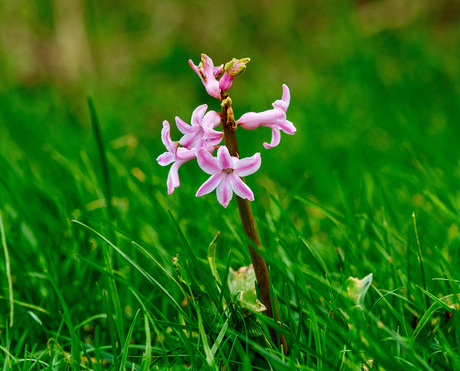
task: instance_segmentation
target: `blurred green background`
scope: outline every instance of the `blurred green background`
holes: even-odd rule
[[[405,176],[415,171],[423,173],[425,161],[433,172],[422,176],[435,183],[448,175],[459,176],[457,140],[459,135],[460,4],[453,0],[309,1],[237,1],[211,4],[205,1],[80,1],[62,0],[6,1],[0,3],[0,154],[16,169],[31,168],[37,178],[50,181],[72,206],[72,195],[65,191],[66,177],[59,174],[54,157],[58,152],[68,161],[81,161],[81,151],[97,154],[86,102],[87,95],[91,93],[99,114],[105,138],[114,156],[131,168],[139,168],[147,177],[165,180],[168,170],[157,166],[154,160],[163,150],[159,134],[163,119],[173,123],[176,115],[188,121],[192,111],[199,104],[208,103],[211,109],[219,109],[217,103],[207,96],[197,77],[186,63],[191,57],[197,64],[203,51],[219,65],[235,57],[248,57],[252,59],[244,76],[238,79],[231,91],[236,117],[247,111],[265,111],[281,94],[281,84],[286,83],[291,89],[292,101],[288,117],[299,129],[294,137],[283,136],[280,147],[265,152],[259,143],[270,139],[269,129],[239,134],[243,155],[263,151],[262,174],[294,194],[311,195],[322,202],[338,207],[337,176],[352,197],[356,196],[364,175],[363,168],[379,175],[379,182],[408,210],[420,205],[422,191]],[[179,138],[177,130],[173,129],[173,140]],[[202,183],[190,182],[194,190]],[[185,166],[181,171],[189,182]]]
[[[75,150],[91,138],[85,95],[92,94],[98,107],[108,141],[129,134],[151,146],[157,139],[162,120],[172,121],[176,114],[187,120],[193,108],[203,102],[213,104],[186,63],[190,57],[198,64],[201,51],[207,53],[219,64],[235,57],[250,56],[252,60],[245,75],[231,90],[237,112],[265,110],[280,94],[282,82],[291,87],[293,102],[289,114],[299,129],[296,137],[287,139],[294,153],[288,155],[306,169],[321,161],[315,152],[320,148],[337,152],[334,170],[342,172],[346,158],[361,150],[368,150],[376,157],[391,152],[399,158],[402,144],[418,145],[410,140],[426,138],[440,146],[458,133],[456,124],[459,67],[459,6],[457,1],[294,1],[286,3],[279,1],[235,1],[221,6],[203,1],[3,1],[1,5],[1,38],[2,150],[5,156],[16,156],[9,146],[11,141],[36,154],[47,144],[54,146],[66,145]],[[455,157],[455,146],[446,146],[441,153],[426,153],[435,156]],[[434,147],[419,143],[416,152]],[[309,155],[296,160],[296,152]],[[284,156],[284,151],[282,146],[276,156]],[[156,153],[161,148],[150,148]]]
[[[29,270],[55,269],[56,282],[68,280],[77,287],[86,270],[73,260],[66,260],[65,270],[59,262],[84,249],[73,238],[69,220],[83,215],[104,219],[102,176],[86,98],[91,94],[98,112],[107,149],[118,227],[149,243],[163,245],[164,265],[169,264],[177,242],[171,240],[166,209],[171,209],[189,237],[206,245],[225,224],[215,220],[224,211],[212,195],[197,199],[193,195],[206,178],[193,163],[184,165],[180,171],[182,186],[171,196],[166,195],[167,168],[160,167],[154,159],[165,150],[159,137],[163,119],[173,124],[176,115],[188,122],[194,107],[204,103],[219,111],[219,103],[207,95],[200,81],[188,65],[188,58],[198,64],[201,52],[208,54],[218,65],[233,58],[251,57],[246,73],[235,81],[230,91],[236,117],[246,112],[270,109],[273,101],[280,98],[283,82],[290,86],[292,99],[287,118],[297,126],[296,136],[283,135],[280,146],[267,152],[261,142],[270,140],[270,130],[263,128],[253,132],[238,131],[242,157],[262,152],[262,170],[247,179],[257,198],[256,213],[262,218],[268,210],[276,216],[276,206],[269,200],[274,196],[303,235],[327,249],[335,247],[329,221],[316,210],[294,200],[295,195],[313,200],[352,219],[361,213],[389,224],[403,237],[411,227],[412,212],[416,211],[422,244],[458,247],[458,224],[460,165],[458,142],[460,135],[460,3],[454,0],[306,1],[265,0],[220,2],[174,0],[139,1],[5,0],[0,3],[0,206],[4,210],[15,273],[25,264]],[[46,289],[37,283],[17,283],[18,298],[33,304],[46,296]],[[224,215],[238,224],[235,210]],[[178,130],[172,129],[173,140],[179,140]],[[26,293],[32,287],[41,287],[41,291]],[[371,263],[381,262],[380,254]],[[346,274],[356,274],[352,267]]]

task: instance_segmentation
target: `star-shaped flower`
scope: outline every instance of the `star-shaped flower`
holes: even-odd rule
[[[184,135],[179,141],[180,144],[187,149],[192,149],[196,147],[198,148],[204,145],[207,146],[214,146],[220,144],[223,134],[224,133],[212,130],[219,125],[221,119],[218,113],[214,111],[210,111],[205,114],[208,106],[204,104],[199,106],[193,111],[191,119],[191,126],[178,117],[176,117],[176,124],[178,128]]]
[[[286,119],[286,114],[290,101],[290,92],[288,86],[283,83],[283,92],[281,100],[276,100],[273,104],[273,109],[257,113],[251,112],[243,114],[236,122],[239,125],[248,130],[253,130],[261,126],[271,127],[272,131],[272,139],[270,144],[266,143],[263,144],[265,148],[269,149],[278,145],[280,141],[280,130],[288,134],[292,135],[296,132],[296,128],[291,122]]]
[[[223,65],[215,68],[212,59],[205,54],[202,54],[200,63],[197,67],[190,58],[189,64],[192,69],[197,73],[206,89],[209,95],[218,99],[221,99],[219,83],[217,79],[222,75],[223,71]]]
[[[175,188],[179,187],[180,183],[178,173],[179,167],[184,163],[197,157],[195,149],[191,150],[180,147],[179,142],[172,142],[170,135],[170,126],[169,122],[165,120],[163,123],[163,128],[161,132],[162,141],[168,151],[157,157],[157,162],[162,166],[166,166],[172,163],[168,176],[167,182],[168,194],[172,194]],[[204,149],[205,153],[206,149]]]
[[[216,189],[217,198],[219,203],[226,208],[232,198],[234,192],[238,196],[244,199],[254,200],[254,196],[252,191],[243,181],[240,177],[243,177],[254,173],[260,168],[261,162],[260,152],[251,157],[242,159],[230,156],[229,152],[226,146],[220,146],[217,152],[217,157],[214,157],[203,148],[198,150],[197,155],[197,160],[200,168],[211,176],[197,191],[196,196],[201,196],[209,193]]]

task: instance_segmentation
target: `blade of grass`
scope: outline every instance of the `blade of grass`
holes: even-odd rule
[[[136,313],[134,318],[128,331],[126,339],[125,344],[122,350],[122,356],[120,362],[120,364],[123,370],[126,370],[126,365],[129,353],[129,347],[133,332],[138,318],[140,313],[140,308]]]
[[[144,353],[141,367],[141,371],[149,371],[150,367],[152,355],[152,349],[150,327],[149,322],[153,320],[150,316],[149,312],[144,303],[138,295],[132,290],[131,291],[141,305],[144,313],[144,326],[146,337],[146,344],[145,353]]]
[[[197,315],[198,319],[198,325],[200,337],[203,344],[204,351],[206,356],[206,361],[208,365],[212,370],[217,371],[218,369],[216,364],[215,363],[214,358],[214,354],[209,346],[208,339],[208,337],[204,328],[203,321],[199,304],[196,302]]]
[[[229,323],[230,315],[224,323],[221,330],[218,335],[211,349],[212,356],[214,357],[221,344],[224,337],[226,333],[229,326]]]
[[[413,219],[414,229],[416,238],[416,242],[418,247],[418,257],[421,271],[423,286],[424,290],[427,292],[427,288],[425,272],[424,268],[423,259],[418,233],[416,222],[415,211],[412,215]],[[429,305],[428,298],[429,297],[425,296],[425,310],[428,309]]]
[[[430,298],[447,311],[453,314],[456,312],[456,309],[450,306],[437,297],[426,290],[417,285],[416,286],[417,288],[423,292],[426,296]],[[455,295],[452,295],[452,297],[455,297]]]
[[[88,98],[88,106],[89,108],[92,126],[96,141],[99,153],[103,175],[103,180],[104,184],[106,201],[108,217],[108,220],[113,221],[113,216],[114,216],[111,202],[112,196],[110,174],[108,167],[108,163],[106,155],[105,148],[102,136],[99,119],[91,95]]]
[[[317,251],[317,250],[312,247],[303,237],[299,236],[299,237],[301,241],[305,246],[308,250],[312,256],[314,260],[319,266],[323,272],[323,273],[326,277],[328,274],[328,270],[326,265],[324,261]]]
[[[16,299],[14,299],[14,303],[22,307],[27,308],[33,309],[40,312],[45,314],[50,315],[49,311],[48,311],[45,309],[35,305],[28,303],[23,302]],[[5,297],[1,296],[0,295],[0,299],[6,299]]]
[[[118,370],[118,348],[117,344],[118,340],[117,332],[115,323],[113,319],[113,315],[112,310],[110,306],[110,301],[108,297],[108,292],[105,288],[102,292],[102,296],[105,309],[107,315],[109,335],[111,342],[112,353],[113,359],[113,367]]]
[[[6,273],[8,285],[8,292],[10,308],[10,319],[9,328],[13,327],[14,313],[14,305],[13,288],[13,284],[11,274],[10,260],[6,240],[4,225],[3,220],[2,213],[0,210],[0,227],[1,239],[5,257],[5,261]]]
[[[46,276],[48,280],[51,284],[54,290],[63,309],[63,318],[68,328],[70,334],[71,340],[71,367],[72,371],[80,369],[80,341],[77,336],[73,324],[70,313],[69,308],[61,292],[58,287],[49,273],[47,273]]]

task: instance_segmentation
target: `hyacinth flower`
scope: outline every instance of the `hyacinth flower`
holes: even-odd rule
[[[201,80],[208,94],[218,99],[221,99],[221,96],[218,78],[222,76],[223,70],[223,65],[215,67],[211,58],[209,58],[206,54],[202,54],[200,63],[197,67],[190,58],[189,64],[192,69],[197,73]]]
[[[167,181],[169,195],[180,185],[178,170],[183,163],[196,158],[200,168],[210,176],[198,189],[196,196],[201,196],[216,190],[217,200],[226,209],[235,194],[238,208],[244,232],[251,242],[248,246],[258,286],[261,301],[266,308],[265,314],[270,318],[279,319],[276,301],[271,300],[268,268],[264,259],[259,252],[262,246],[251,206],[255,196],[242,177],[255,173],[260,168],[261,162],[260,152],[250,157],[240,159],[236,133],[238,126],[250,130],[265,126],[272,129],[272,139],[270,144],[264,143],[265,148],[272,148],[279,144],[281,131],[293,135],[297,130],[285,116],[290,102],[290,92],[287,86],[283,84],[283,92],[281,100],[276,100],[273,104],[273,109],[258,113],[250,112],[242,115],[239,120],[235,121],[231,99],[227,90],[232,86],[234,78],[245,71],[249,58],[233,59],[224,66],[215,67],[213,61],[207,55],[201,54],[201,63],[197,66],[189,59],[190,65],[200,78],[209,95],[220,100],[221,113],[210,111],[206,113],[207,105],[201,105],[194,110],[190,125],[176,116],[176,124],[183,137],[177,142],[171,141],[169,122],[163,121],[162,139],[167,151],[156,159],[161,166],[172,164]],[[288,346],[282,333],[278,333],[269,326],[270,337],[275,344],[280,343],[286,355]],[[223,133],[214,130],[220,121]],[[218,147],[216,157],[210,154]],[[225,145],[218,146],[223,138]]]
[[[163,123],[163,128],[161,132],[162,141],[168,151],[157,157],[157,162],[162,166],[172,165],[169,172],[167,182],[168,194],[172,194],[175,188],[180,186],[178,171],[181,165],[186,162],[196,158],[195,149],[179,148],[179,142],[172,142],[170,135],[170,126],[169,122],[165,120]]]
[[[291,122],[286,119],[286,114],[290,101],[290,92],[288,86],[283,83],[283,92],[281,100],[276,100],[273,104],[273,109],[257,113],[251,112],[243,114],[236,122],[239,125],[245,129],[249,130],[253,130],[261,126],[272,128],[272,136],[271,143],[262,143],[267,150],[274,147],[280,143],[280,130],[288,134],[292,135],[296,132],[296,128]]]
[[[212,146],[218,145],[222,140],[223,133],[213,130],[220,124],[221,118],[217,112],[213,111],[206,112],[208,106],[204,104],[198,107],[193,111],[190,125],[188,124],[178,117],[176,117],[176,124],[179,130],[184,136],[179,141],[180,144],[187,149],[199,148],[203,146],[203,145]]]
[[[196,197],[201,196],[209,193],[216,189],[217,198],[219,203],[226,208],[233,196],[233,192],[242,199],[254,200],[254,195],[250,188],[240,178],[254,173],[260,168],[261,162],[260,152],[249,158],[239,159],[230,155],[227,146],[220,146],[217,152],[217,157],[213,157],[209,152],[202,148],[197,151],[197,160],[200,167],[203,171],[212,176],[197,190]]]

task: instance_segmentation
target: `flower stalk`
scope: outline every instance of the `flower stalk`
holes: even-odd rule
[[[274,302],[275,309],[273,312],[270,290],[270,285],[268,268],[265,260],[252,245],[258,248],[262,247],[255,220],[249,200],[235,195],[241,220],[245,234],[251,240],[252,244],[248,243],[249,252],[254,269],[261,299],[261,302],[265,305],[267,309],[265,313],[269,318],[274,318],[274,311],[279,322],[279,314],[275,303]],[[221,120],[224,136],[224,142],[229,151],[230,155],[239,158],[239,152],[236,135],[236,125],[230,98],[227,93],[223,93]],[[288,348],[283,334],[280,334],[280,341],[284,354],[287,354]],[[278,343],[276,332],[271,327],[269,328],[271,340],[276,344]],[[241,178],[243,182],[245,178]]]

